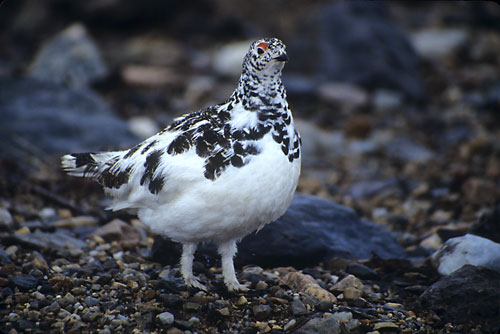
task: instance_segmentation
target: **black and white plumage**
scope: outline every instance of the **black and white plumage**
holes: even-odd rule
[[[290,204],[300,173],[300,137],[294,126],[293,118],[286,99],[286,93],[281,80],[281,72],[288,59],[283,42],[274,38],[266,38],[253,43],[244,59],[242,72],[237,88],[226,102],[177,118],[173,123],[157,134],[128,150],[110,152],[69,154],[62,157],[62,168],[71,175],[92,178],[99,182],[113,199],[111,209],[138,208],[138,217],[156,233],[163,235],[183,244],[183,252],[181,258],[181,272],[187,285],[202,289],[206,289],[193,274],[192,267],[194,253],[199,242],[210,241],[216,244],[221,255],[224,280],[229,290],[247,290],[237,280],[233,264],[237,241],[280,217]]]

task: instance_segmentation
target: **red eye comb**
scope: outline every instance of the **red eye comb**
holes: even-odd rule
[[[259,47],[265,50],[266,52],[268,48],[268,44],[264,42],[262,42],[258,44],[257,47]]]

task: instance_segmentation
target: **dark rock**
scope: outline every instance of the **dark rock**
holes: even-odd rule
[[[378,278],[378,275],[376,271],[364,265],[354,262],[352,262],[347,265],[346,272],[355,276],[361,279],[374,279]]]
[[[397,26],[389,20],[389,16],[383,3],[373,2],[368,3],[360,2],[334,2],[323,7],[309,19],[308,23],[299,28],[295,39],[290,40],[288,44],[289,54],[293,55],[294,61],[289,64],[292,71],[305,71],[316,76],[319,80],[338,81],[348,82],[369,88],[387,88],[401,91],[407,96],[413,99],[422,99],[424,92],[422,84],[418,76],[418,68],[419,60],[409,40]]]
[[[0,248],[0,264],[2,265],[6,265],[12,262],[7,252],[2,248]]]
[[[262,304],[264,305],[257,305],[253,306],[252,310],[255,318],[257,320],[263,320],[267,319],[270,315],[272,310],[270,306],[268,305]]]
[[[397,241],[395,236],[380,225],[360,219],[352,209],[309,195],[296,194],[290,207],[285,214],[275,222],[265,226],[262,230],[243,239],[239,246],[239,250],[236,259],[238,263],[245,264],[254,263],[262,267],[293,266],[297,268],[312,267],[322,261],[326,261],[332,257],[361,258],[370,258],[373,251],[383,258],[401,258],[405,257],[404,249]]]
[[[356,258],[363,259],[370,258],[373,252],[383,258],[405,258],[405,253],[395,236],[384,227],[368,221],[360,219],[353,210],[335,203],[309,195],[296,194],[287,212],[275,222],[267,225],[257,233],[251,234],[244,238],[238,247],[238,253],[235,259],[237,265],[255,264],[264,268],[268,267],[291,266],[298,268],[313,267],[322,261],[326,261],[333,257]],[[151,256],[153,260],[161,263],[174,265],[178,263],[180,255],[180,246],[171,241],[157,237],[153,246]],[[209,258],[219,258],[214,248],[211,244],[202,244],[199,249],[198,256],[202,253]],[[213,259],[207,259],[213,263]]]
[[[91,296],[87,296],[89,297],[86,297],[84,302],[85,302],[86,305],[90,307],[93,306],[97,305],[99,303],[99,299],[95,298]]]
[[[28,72],[29,75],[43,80],[75,87],[89,85],[91,82],[106,76],[108,71],[105,65],[97,46],[87,33],[85,27],[80,24],[73,24],[42,45]]]
[[[432,310],[445,322],[452,322],[458,324],[470,322],[476,324],[481,324],[484,328],[496,333],[500,328],[500,318],[498,317],[500,310],[500,291],[499,287],[500,277],[500,273],[490,269],[466,265],[448,276],[444,276],[426,290],[420,297],[420,301],[423,308]]]
[[[35,276],[31,275],[24,275],[22,276],[13,276],[11,280],[14,285],[19,288],[23,290],[27,290],[31,289],[36,288],[38,284],[38,280]]]
[[[3,142],[5,147],[12,147],[11,151],[2,151],[6,156],[16,154],[15,148],[19,146],[19,137],[46,153],[58,154],[70,152],[92,151],[108,148],[121,148],[134,145],[137,141],[131,133],[126,122],[113,115],[110,109],[101,98],[89,90],[83,89],[71,89],[55,84],[34,79],[0,79],[0,116],[2,120],[0,124],[0,138]]]
[[[291,306],[291,310],[293,314],[293,315],[297,316],[298,315],[302,315],[308,312],[305,306],[299,298],[293,300],[290,306]]]
[[[302,334],[338,334],[342,333],[340,324],[335,317],[330,313],[327,317],[321,318],[314,318],[310,320],[297,330],[293,333]]]
[[[436,156],[435,152],[434,152],[422,144],[409,137],[405,136],[397,136],[386,143],[384,148],[387,155],[391,158],[409,162],[420,162],[422,163],[427,162],[432,159]]]
[[[86,247],[87,243],[83,240],[77,239],[61,231],[54,232],[56,233],[37,232],[25,234],[16,234],[10,235],[4,239],[7,243],[20,244],[26,247],[36,249],[42,251],[49,251],[54,250],[58,251],[65,250],[69,248],[75,248],[80,249]]]
[[[390,195],[391,194],[398,194],[402,195],[401,183],[398,179],[394,178],[390,178],[383,180],[364,180],[354,183],[349,189],[349,194],[355,199],[361,199],[368,198],[379,195],[384,194]]]
[[[162,302],[164,307],[169,308],[179,308],[183,303],[183,302],[180,296],[173,294],[160,294],[160,299]]]

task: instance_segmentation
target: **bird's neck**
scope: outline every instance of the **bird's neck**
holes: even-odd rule
[[[240,103],[246,110],[257,111],[257,112],[270,107],[276,107],[280,104],[282,105],[277,108],[285,107],[286,101],[286,92],[282,83],[281,76],[281,71],[279,71],[268,73],[264,73],[257,75],[248,71],[244,70],[240,77],[240,79],[237,87],[229,99],[229,102],[236,103]]]

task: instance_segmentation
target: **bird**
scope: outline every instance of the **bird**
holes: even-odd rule
[[[276,220],[285,213],[290,204],[298,183],[301,167],[301,138],[295,127],[282,79],[282,70],[288,59],[284,43],[276,38],[263,38],[252,43],[243,60],[242,71],[236,89],[224,103],[212,106],[178,117],[161,131],[128,150],[90,153],[72,153],[61,156],[61,167],[68,175],[93,179],[102,185],[106,194],[113,198],[112,205],[107,209],[116,210],[135,208],[139,219],[155,233],[182,244],[180,271],[186,286],[207,291],[207,287],[193,274],[193,260],[198,244],[204,242],[214,242],[221,257],[223,280],[229,291],[248,291],[248,287],[237,280],[233,260],[237,250],[237,242],[247,235]]]

